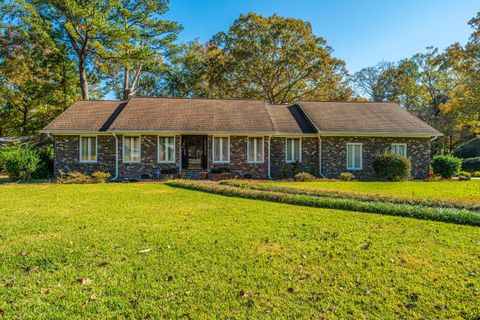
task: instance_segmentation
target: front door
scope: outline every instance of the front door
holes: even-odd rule
[[[206,136],[182,136],[182,152],[183,168],[190,169],[206,169],[206,153]]]

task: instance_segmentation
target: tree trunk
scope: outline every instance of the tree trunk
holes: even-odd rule
[[[84,100],[89,100],[89,96],[88,83],[86,71],[85,67],[84,62],[83,60],[80,60],[79,67],[80,84],[82,96],[83,101]]]
[[[22,111],[22,133],[21,131],[22,136],[26,136],[27,134],[28,116],[28,109],[26,106]]]
[[[131,93],[130,94],[129,83],[129,68],[126,68],[125,66],[124,72],[124,76],[123,93],[122,100],[126,101],[127,100],[128,100]]]
[[[130,69],[126,68],[125,67],[124,76],[123,99],[123,100],[127,100],[134,96],[137,90],[137,88],[139,80],[142,70],[142,65],[141,65],[137,67],[131,86],[129,83],[130,81]]]

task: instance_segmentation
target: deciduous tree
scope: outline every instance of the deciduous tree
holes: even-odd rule
[[[209,95],[213,97],[248,98],[264,99],[274,103],[285,103],[305,99],[330,100],[342,100],[349,99],[353,93],[346,83],[347,72],[343,61],[332,56],[332,49],[326,44],[326,40],[313,34],[311,24],[298,19],[284,18],[276,15],[265,17],[252,13],[238,17],[228,31],[216,34],[210,42],[207,55],[208,64]]]

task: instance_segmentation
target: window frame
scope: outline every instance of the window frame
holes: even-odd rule
[[[128,163],[126,164],[135,163],[141,163],[142,144],[142,136],[140,135],[128,135],[122,137],[122,163]],[[134,138],[137,137],[139,138],[139,159],[137,160],[125,160],[125,138]]]
[[[346,164],[347,170],[356,171],[364,170],[363,169],[363,143],[347,143],[346,146]],[[350,167],[348,166],[349,154],[349,150],[348,152],[349,146],[354,146],[352,147],[359,146],[360,146],[360,162],[359,167]],[[353,154],[353,160],[355,158]],[[355,161],[352,161],[353,164]]]
[[[249,136],[248,138],[247,136],[247,163],[264,163],[265,161],[265,152],[264,137]],[[249,159],[250,139],[261,139],[262,157],[262,159],[260,160],[256,160],[250,161]],[[257,150],[257,144],[255,144],[254,148],[254,152],[258,151]]]
[[[394,154],[396,154],[403,157],[407,157],[407,143],[392,143],[390,148],[390,152]],[[404,155],[400,155],[400,154],[393,151],[395,145],[395,147],[400,146],[404,146],[405,152],[405,154]]]
[[[212,163],[218,164],[225,163],[223,164],[230,163],[230,147],[231,149],[230,142],[230,136],[212,136]],[[228,150],[227,153],[227,160],[215,160],[215,140],[216,138],[227,139]],[[223,145],[221,142],[220,147],[220,155],[224,154],[223,153]]]
[[[176,151],[177,153],[176,146],[176,137],[173,135],[158,135],[157,138],[157,163],[175,163],[176,161]],[[160,138],[173,138],[173,146],[174,150],[173,155],[173,159],[165,160],[160,160]]]
[[[79,137],[79,163],[97,163],[98,161],[98,137],[93,135],[82,135],[80,136]],[[95,160],[82,160],[83,156],[82,149],[82,138],[95,138]]]
[[[302,138],[300,137],[285,137],[285,162],[288,163],[297,163],[295,162],[301,163],[302,161]],[[288,160],[288,156],[287,151],[288,140],[299,140],[299,157],[298,161],[294,160]],[[292,156],[293,154],[293,147],[292,150]]]

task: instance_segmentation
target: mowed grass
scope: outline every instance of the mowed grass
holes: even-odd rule
[[[32,319],[71,318],[235,318],[396,319],[401,318],[446,319],[453,318],[476,319],[480,316],[480,228],[382,215],[312,208],[228,197],[168,187],[162,184],[125,184],[81,185],[0,185],[0,306],[5,318]]]
[[[461,203],[477,204],[480,203],[480,180],[471,180],[469,181],[436,181],[428,182],[420,181],[398,182],[350,182],[328,181],[304,182],[265,182],[266,184],[287,186],[310,190],[327,190],[353,192],[364,194],[375,194],[403,198],[426,199],[430,199]]]

